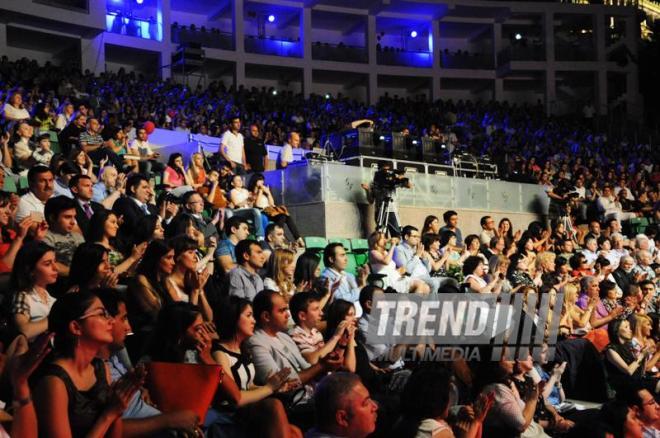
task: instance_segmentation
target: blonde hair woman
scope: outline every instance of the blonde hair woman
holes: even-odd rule
[[[198,152],[192,154],[187,171],[187,173],[192,183],[192,187],[196,190],[201,187],[206,183],[207,176],[204,167],[204,158],[202,154]]]
[[[589,321],[598,301],[594,299],[589,300],[586,310],[581,309],[577,304],[579,289],[575,284],[569,283],[563,287],[564,297],[564,302],[560,322],[560,333],[567,335],[572,335],[576,329],[590,330]]]
[[[296,289],[293,281],[296,263],[295,262],[295,252],[289,249],[277,248],[273,255],[273,262],[271,271],[268,276],[264,281],[264,288],[276,291],[288,302],[291,297],[295,292]]]

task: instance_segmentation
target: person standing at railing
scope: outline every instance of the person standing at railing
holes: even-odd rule
[[[230,119],[229,129],[223,134],[220,144],[219,154],[231,167],[234,173],[238,175],[245,175],[246,161],[244,142],[243,136],[240,132],[241,126],[241,120],[239,116],[235,116]]]

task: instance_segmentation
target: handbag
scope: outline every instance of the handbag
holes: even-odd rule
[[[280,215],[284,215],[289,216],[289,213],[287,207],[282,205],[277,205],[275,206],[269,206],[263,209],[263,211],[267,216],[271,217],[275,217]]]

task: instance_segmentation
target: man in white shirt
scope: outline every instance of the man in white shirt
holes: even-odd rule
[[[140,172],[150,177],[152,171],[159,172],[165,169],[163,165],[156,160],[161,154],[153,151],[148,140],[148,135],[145,128],[139,128],[136,132],[137,137],[131,143],[129,147],[129,152],[140,156],[139,168]]]
[[[244,146],[244,138],[240,132],[241,126],[241,121],[239,117],[233,117],[230,121],[229,129],[223,134],[219,149],[219,153],[224,160],[230,165],[235,174],[244,175],[245,171],[246,160]]]
[[[489,244],[491,239],[496,236],[495,227],[495,223],[494,219],[490,216],[483,216],[480,221],[480,224],[482,228],[482,232],[479,234],[481,244],[485,245]]]
[[[606,219],[613,218],[617,219],[619,222],[637,217],[638,215],[633,212],[623,212],[621,205],[613,195],[611,186],[604,186],[602,195],[597,200],[597,205],[598,211],[604,215]]]
[[[287,143],[283,146],[278,157],[277,166],[280,169],[286,168],[294,159],[293,154],[293,148],[300,148],[300,135],[296,132],[291,132],[288,137]]]
[[[45,166],[34,166],[29,170],[28,175],[29,192],[21,197],[17,208],[16,217],[16,222],[19,223],[25,218],[32,215],[41,220],[44,220],[44,210],[46,202],[53,194],[54,188],[54,178],[53,174],[49,168]]]

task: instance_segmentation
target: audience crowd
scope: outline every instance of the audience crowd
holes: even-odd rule
[[[12,418],[0,432],[14,436],[157,436],[170,433],[213,436],[332,437],[510,437],[581,436],[650,437],[660,435],[658,364],[660,357],[660,248],[657,165],[641,147],[611,143],[575,124],[544,119],[538,110],[494,104],[404,102],[388,97],[371,109],[347,100],[274,96],[266,91],[226,90],[218,83],[193,92],[171,82],[152,82],[131,74],[81,75],[65,68],[2,60],[0,64],[4,99],[1,180],[27,178],[26,193],[0,192],[0,304],[2,352],[0,396]],[[285,206],[276,204],[264,180],[264,142],[313,143],[321,135],[360,117],[373,117],[381,127],[407,127],[420,136],[427,125],[430,136],[481,152],[513,154],[511,173],[544,184],[552,205],[550,225],[514,223],[506,217],[483,216],[480,234],[462,234],[459,213],[450,210],[387,235],[375,231],[369,238],[365,264],[354,269],[349,266],[350,249],[337,241],[319,249],[307,244]],[[559,307],[559,339],[538,357],[511,357],[505,349],[496,361],[490,346],[481,346],[479,362],[457,356],[441,363],[415,360],[440,345],[379,345],[366,336],[374,301],[380,294],[439,293],[521,294],[528,317],[541,322],[533,296],[549,295],[551,308]],[[160,409],[147,392],[150,369],[161,363],[215,366],[220,377],[204,386],[213,393],[203,413],[186,409]],[[162,165],[147,138],[155,125],[222,136],[216,158],[194,153],[187,162],[176,152]],[[190,383],[171,375],[166,386],[170,389]],[[60,152],[50,150],[51,130],[57,132]],[[285,168],[291,159],[283,153],[277,165]],[[597,403],[598,408],[582,409],[581,400]],[[241,120],[252,122],[243,138]]]

